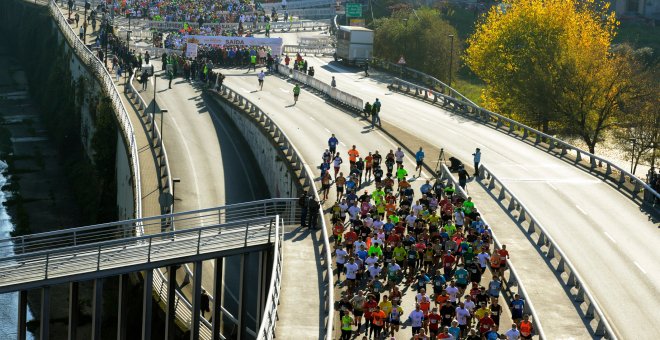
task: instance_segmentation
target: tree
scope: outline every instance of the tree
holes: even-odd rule
[[[460,44],[456,30],[446,21],[441,18],[440,14],[436,9],[422,8],[416,11],[402,10],[393,13],[392,17],[381,19],[376,19],[375,24],[374,51],[376,56],[396,63],[402,55],[405,59],[407,66],[435,76],[442,80],[447,80],[449,76],[449,70],[451,46],[450,34],[454,36],[454,45],[453,72],[455,73],[458,68],[459,61],[458,54]]]
[[[635,87],[630,78],[633,71],[626,57],[612,53],[611,44],[618,24],[613,13],[608,11],[608,3],[599,3],[594,0],[549,0],[545,1],[525,0],[505,0],[502,5],[493,7],[468,41],[465,60],[467,64],[487,85],[482,95],[488,107],[552,133],[558,132],[566,135],[579,136],[593,153],[604,131],[613,127],[623,102],[635,100]]]

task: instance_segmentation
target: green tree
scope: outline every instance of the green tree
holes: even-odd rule
[[[453,71],[455,75],[459,62],[458,54],[460,44],[456,30],[446,21],[441,18],[440,14],[436,9],[422,8],[415,11],[402,10],[393,13],[392,17],[375,20],[374,54],[378,57],[394,62],[398,61],[401,56],[405,58],[407,66],[432,75],[442,80],[448,80],[449,74],[451,43],[450,35],[454,35]]]
[[[590,0],[548,0],[544,1],[526,0],[505,0],[502,5],[491,8],[485,20],[477,26],[475,34],[468,39],[469,46],[466,52],[465,62],[487,85],[482,95],[487,107],[541,128],[543,131],[581,137],[592,153],[597,143],[602,140],[604,132],[615,125],[623,103],[636,99],[636,88],[631,80],[633,70],[627,57],[612,53],[611,44],[618,24],[613,13],[608,11],[608,4]]]

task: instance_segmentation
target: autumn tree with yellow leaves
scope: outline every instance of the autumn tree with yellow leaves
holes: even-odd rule
[[[504,0],[501,5],[492,7],[485,18],[477,27],[475,34],[469,38],[464,62],[487,84],[482,94],[485,105],[490,109],[507,115],[548,132],[581,137],[593,153],[605,130],[614,126],[623,103],[636,99],[640,94],[634,80],[634,71],[625,55],[614,54],[611,50],[611,44],[618,24],[613,12],[608,11],[608,3],[591,0]]]

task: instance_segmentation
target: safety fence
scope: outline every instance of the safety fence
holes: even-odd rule
[[[224,85],[223,85],[220,91],[221,95],[232,104],[240,109],[244,110],[253,119],[260,124],[268,135],[278,144],[285,158],[290,164],[295,176],[299,179],[300,183],[301,189],[314,194],[314,199],[320,202],[318,194],[318,190],[314,181],[315,176],[310,167],[303,159],[300,153],[283,131],[268,115],[256,105],[236,91]],[[326,291],[320,292],[324,299],[323,303],[325,312],[327,316],[325,324],[325,335],[322,337],[327,340],[333,340],[334,310],[334,297],[332,259],[332,250],[329,243],[329,237],[322,207],[320,207],[319,212],[323,243],[321,252],[322,256],[321,260],[325,269],[322,288]],[[272,334],[274,329],[266,333]]]
[[[604,336],[608,339],[615,339],[617,338],[604,314],[588,288],[585,280],[582,279],[576,269],[557,243],[533,214],[512,191],[508,188],[484,165],[481,163],[478,170],[479,174],[478,180],[481,181],[488,178],[489,182],[485,186],[487,190],[493,192],[496,188],[500,191],[497,197],[497,201],[509,200],[508,211],[518,211],[517,223],[527,222],[527,233],[530,237],[534,234],[538,234],[538,238],[535,245],[545,257],[550,265],[552,260],[557,260],[557,266],[552,265],[551,268],[556,271],[559,278],[564,274],[568,275],[565,284],[568,289],[569,294],[578,305],[587,304],[585,315],[588,319],[593,319],[597,317],[597,324],[594,333],[598,336]],[[576,294],[571,293],[571,289],[576,289]]]
[[[326,19],[330,18],[336,14],[335,6],[331,7],[325,8],[316,8],[294,9],[288,10],[290,16],[309,19],[317,19],[322,18]]]
[[[324,56],[331,56],[335,54],[335,49],[328,45],[323,46],[305,45],[283,45],[283,53],[288,54],[294,54],[298,53],[305,56],[309,55]]]
[[[302,0],[300,1],[287,1],[286,10],[298,9],[307,8],[322,7],[326,7],[335,6],[337,0]],[[266,3],[260,2],[259,4],[262,9],[268,13],[274,8],[279,11],[282,11],[282,3],[278,1],[279,2]]]
[[[142,198],[139,159],[134,130],[126,109],[121,100],[119,92],[113,81],[112,77],[103,63],[79,38],[78,36],[69,25],[65,17],[58,7],[55,1],[51,1],[48,6],[52,16],[68,44],[79,59],[86,67],[89,72],[97,79],[105,95],[110,98],[112,107],[119,125],[122,137],[127,147],[127,151],[131,170],[133,193],[134,216],[139,219],[142,215]]]
[[[357,97],[333,87],[332,86],[302,72],[290,68],[284,65],[277,65],[278,72],[285,77],[291,77],[292,79],[310,87],[324,94],[334,101],[347,108],[353,110],[360,112],[363,110],[363,102],[361,98]]]
[[[541,322],[535,310],[534,305],[530,298],[528,293],[523,284],[520,280],[514,265],[507,259],[507,267],[508,269],[502,277],[502,284],[505,291],[505,296],[509,301],[513,300],[514,295],[518,294],[524,299],[525,303],[524,312],[532,316],[532,321],[536,333],[540,339],[547,339],[544,332]],[[456,190],[456,193],[464,199],[467,199],[468,195],[451,173],[446,164],[441,163],[440,174],[435,174],[442,180],[451,183]],[[493,232],[492,235],[494,242],[495,250],[501,249],[502,245]],[[489,225],[486,218],[481,214],[481,219],[485,225]],[[508,274],[508,278],[504,277]],[[517,287],[516,291],[513,290]]]
[[[276,232],[273,257],[273,266],[271,272],[268,293],[262,319],[261,324],[257,333],[257,339],[261,339],[270,340],[275,338],[275,330],[277,318],[277,310],[279,303],[282,280],[283,266],[283,254],[282,250],[283,240],[283,232],[281,231],[284,223],[280,223]]]
[[[559,139],[499,114],[489,111],[478,106],[433,90],[395,77],[389,86],[390,89],[412,95],[439,106],[455,113],[461,114],[509,135],[520,139],[548,152],[554,152],[559,158],[578,166],[588,169],[591,174],[607,181],[620,191],[629,193],[632,200],[642,205],[647,205],[658,212],[660,201],[660,194],[642,180],[609,160],[590,153]],[[599,177],[600,172],[594,170],[604,166],[606,171]],[[631,182],[631,186],[626,185]]]
[[[275,22],[270,22],[270,30],[274,32],[301,31],[308,31],[327,29],[330,24],[328,20],[316,20],[312,21],[308,20],[300,20],[288,22],[281,21]],[[199,23],[189,22],[157,21],[150,21],[145,25],[148,29],[168,31],[175,30],[177,31],[183,29],[186,25],[195,28],[199,27]],[[248,30],[261,31],[265,31],[268,23],[262,22],[243,22],[243,29]],[[210,22],[208,23],[203,23],[203,27],[219,27],[228,30],[238,30],[240,24],[236,23],[216,23]]]

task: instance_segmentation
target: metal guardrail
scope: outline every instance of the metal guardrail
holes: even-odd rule
[[[525,313],[532,315],[532,321],[536,333],[540,339],[547,339],[540,321],[533,304],[522,282],[518,279],[518,275],[514,265],[510,260],[507,260],[507,264],[509,276],[508,280],[502,280],[503,286],[511,298],[515,293],[512,289],[517,285],[517,293],[523,297],[526,302],[525,305]],[[442,179],[451,182],[456,191],[463,199],[467,199],[468,195],[453,176],[444,162],[441,166],[441,172],[438,176]],[[501,249],[502,244],[500,243],[495,234],[490,230],[494,241],[495,249]],[[481,214],[481,218],[485,225],[489,225],[485,217]]]
[[[480,163],[479,170],[479,179],[490,179],[487,189],[491,191],[499,185],[500,192],[498,196],[498,201],[501,201],[508,197],[510,202],[508,206],[508,210],[514,210],[519,212],[518,222],[528,221],[527,235],[537,233],[539,236],[535,246],[539,248],[547,247],[545,254],[547,261],[558,258],[558,263],[557,268],[553,268],[560,275],[565,273],[569,276],[566,281],[566,285],[569,289],[573,288],[577,288],[577,295],[569,294],[580,306],[582,302],[588,302],[586,317],[592,319],[596,316],[598,317],[598,322],[594,333],[599,336],[604,336],[609,339],[618,339],[608,321],[589,289],[571,262],[556,242],[539,221],[514,193],[508,188],[484,165]]]
[[[335,49],[330,46],[316,46],[294,45],[283,45],[283,53],[288,54],[292,54],[299,53],[302,55],[312,55],[331,56],[335,53]]]
[[[329,27],[330,23],[325,20],[299,20],[290,22],[279,21],[270,23],[271,27],[269,28],[274,32],[301,31],[326,29]],[[166,21],[148,21],[146,25],[145,25],[147,29],[161,30],[178,30],[183,29],[186,24],[190,27],[196,28],[199,27],[199,23]],[[243,28],[247,30],[261,31],[265,31],[267,23],[263,22],[243,22]],[[220,27],[224,29],[234,30],[238,30],[240,24],[236,23],[211,23],[204,23],[203,26],[208,27]]]
[[[285,153],[285,155],[295,171],[300,171],[300,175],[292,174],[301,180],[302,187],[309,193],[313,192],[316,200],[319,201],[318,191],[314,181],[314,176],[309,165],[305,163],[300,153],[297,149],[290,141],[284,132],[267,114],[256,105],[236,91],[224,85],[221,87],[221,95],[228,99],[235,106],[248,112],[255,121],[259,122]],[[323,208],[321,207],[319,211],[323,241],[323,258],[325,262],[326,274],[323,279],[325,288],[325,310],[327,314],[325,334],[324,338],[327,340],[333,340],[334,312],[334,297],[332,261],[331,255],[332,251],[330,247],[327,227],[325,222]]]
[[[293,80],[297,81],[314,89],[321,92],[333,100],[350,109],[360,112],[363,110],[363,102],[361,98],[342,91],[332,87],[328,84],[323,82],[318,79],[296,70],[294,70],[284,65],[277,65],[277,72],[287,78],[290,76]]]
[[[606,159],[590,153],[559,139],[501,115],[482,108],[474,104],[468,103],[421,86],[397,78],[393,78],[389,89],[412,94],[416,97],[422,97],[425,101],[430,101],[452,111],[469,117],[477,121],[510,135],[514,134],[524,141],[529,141],[537,147],[549,151],[556,151],[559,157],[576,165],[581,165],[582,158],[588,158],[588,163],[582,166],[592,170],[605,164],[606,170],[603,178],[613,184],[621,191],[622,189],[630,192],[633,201],[639,200],[641,204],[647,204],[658,211],[660,202],[660,194],[642,180],[617,165]],[[626,182],[633,183],[633,190],[628,190],[625,186]],[[570,153],[575,154],[575,160],[565,158]],[[546,142],[548,146],[543,146],[541,142]],[[613,176],[615,171],[619,173],[618,176]]]
[[[330,7],[326,8],[316,8],[294,9],[288,10],[290,16],[302,18],[330,18],[336,14],[336,11],[334,7]]]
[[[110,75],[105,66],[87,47],[69,25],[64,16],[54,1],[49,1],[49,9],[55,21],[61,32],[74,52],[78,57],[86,66],[89,72],[97,78],[105,94],[111,99],[111,103],[120,127],[121,134],[127,146],[133,181],[132,181],[134,200],[134,216],[139,219],[142,215],[142,206],[141,181],[138,154],[134,130],[126,109],[121,100],[120,95]]]
[[[287,1],[286,10],[295,9],[310,8],[324,6],[330,7],[335,5],[336,0],[303,0],[301,1]],[[264,11],[269,14],[273,7],[274,8],[279,11],[282,11],[281,2],[263,3],[261,1],[260,5]]]
[[[434,77],[416,70],[378,58],[373,58],[371,61],[372,65],[395,74],[399,74],[402,79],[405,76],[418,81],[427,86],[431,87],[430,89],[438,92],[444,95],[457,99],[462,102],[468,103],[476,106],[478,105],[448,85]]]

